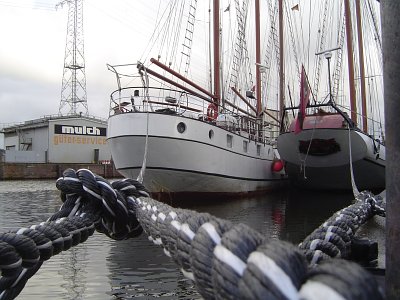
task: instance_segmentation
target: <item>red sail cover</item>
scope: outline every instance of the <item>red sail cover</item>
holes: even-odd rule
[[[303,128],[303,122],[305,117],[306,109],[306,108],[308,104],[310,94],[310,90],[306,80],[305,70],[303,64],[302,66],[301,76],[300,89],[300,102],[298,115],[296,120],[295,129],[295,134],[298,134]]]

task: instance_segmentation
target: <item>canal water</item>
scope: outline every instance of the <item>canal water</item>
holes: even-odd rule
[[[150,242],[145,234],[133,239],[122,241],[115,241],[99,233],[96,233],[84,243],[53,257],[42,265],[40,269],[28,282],[18,299],[129,299],[133,298],[196,299],[200,298],[192,282],[184,278],[173,262],[163,253],[162,248]],[[286,240],[296,244],[339,209],[351,204],[353,197],[351,193],[321,193],[288,189],[253,198],[215,201],[201,201],[180,203],[178,206],[202,212],[207,212],[220,218],[227,219],[235,223],[243,223],[255,229],[269,238]],[[11,229],[30,226],[44,221],[59,209],[61,201],[54,181],[0,181],[0,232],[5,232]]]

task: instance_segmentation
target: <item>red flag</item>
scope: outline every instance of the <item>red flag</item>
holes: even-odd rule
[[[310,90],[306,80],[306,76],[304,66],[302,65],[301,77],[300,88],[300,99],[299,110],[295,125],[295,134],[298,134],[303,128],[303,123],[306,111],[306,108],[308,104],[310,94]]]

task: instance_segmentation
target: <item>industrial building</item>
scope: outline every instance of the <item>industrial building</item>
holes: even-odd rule
[[[47,116],[39,119],[27,121],[20,124],[3,128],[5,153],[2,161],[8,163],[109,163],[111,159],[111,154],[107,144],[107,122],[98,118],[79,115],[54,116]]]

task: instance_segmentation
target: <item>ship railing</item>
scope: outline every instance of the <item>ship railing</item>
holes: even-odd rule
[[[113,92],[110,97],[110,115],[129,112],[144,112],[148,111],[155,112],[159,111],[161,112],[170,110],[170,112],[174,112],[178,114],[182,114],[186,111],[190,111],[201,115],[206,111],[207,105],[206,101],[188,93],[183,91],[163,88],[155,88],[157,87],[145,88],[141,86],[139,87],[130,87],[122,88]]]
[[[336,104],[332,102],[327,103],[315,104],[308,104],[306,108],[306,115],[316,112],[323,109],[324,113],[337,113],[341,115],[345,120],[348,127],[356,129],[355,123],[350,119],[349,115],[346,111],[339,108]],[[281,132],[285,132],[289,130],[290,123],[297,117],[297,112],[299,109],[299,105],[294,107],[286,107],[283,112],[281,122]]]
[[[309,104],[306,109],[308,115],[312,110],[316,112],[317,110],[322,109],[327,113],[338,113],[343,117],[346,122],[347,126],[358,131],[362,131],[350,117],[352,113],[351,108],[337,104],[332,102],[331,103],[327,103],[319,104]],[[384,144],[384,139],[383,126],[381,122],[374,119],[368,117],[368,128],[366,131],[369,136],[381,143]],[[299,109],[299,105],[294,107],[290,107],[284,108],[284,113],[282,114],[281,127],[281,132],[285,132],[288,131],[290,124],[295,118]],[[365,117],[361,114],[357,113],[358,120],[363,120],[361,119]]]
[[[270,145],[274,144],[277,136],[278,129],[274,130],[260,126],[259,120],[255,118],[235,112],[225,107],[221,113],[232,116],[237,121],[225,125],[216,119],[207,117],[207,109],[209,102],[183,91],[156,87],[145,88],[142,86],[133,86],[119,89],[113,92],[110,97],[110,116],[118,114],[137,112],[151,112],[169,114],[177,114],[211,123],[217,126],[245,137],[252,141]]]

